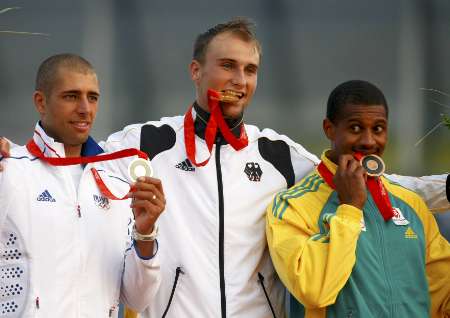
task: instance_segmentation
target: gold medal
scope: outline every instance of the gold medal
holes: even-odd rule
[[[128,173],[130,177],[133,182],[136,182],[137,178],[141,177],[142,176],[152,177],[153,175],[153,170],[149,160],[147,160],[140,158],[136,158],[138,159],[135,159],[129,164],[128,169]]]

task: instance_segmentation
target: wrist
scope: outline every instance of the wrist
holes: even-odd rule
[[[157,224],[155,224],[151,233],[147,234],[143,234],[139,232],[138,231],[135,225],[133,227],[132,234],[132,238],[136,241],[145,241],[149,242],[154,241],[157,237],[159,228]]]

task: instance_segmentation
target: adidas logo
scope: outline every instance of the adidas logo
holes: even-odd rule
[[[40,194],[37,198],[37,201],[52,202],[56,202],[56,201],[51,195],[48,190],[46,190]]]
[[[189,159],[185,159],[185,160],[181,162],[176,165],[175,164],[175,168],[182,169],[180,170],[187,171],[195,171],[195,167],[192,164]]]
[[[406,231],[405,232],[405,238],[412,239],[417,239],[417,234],[413,231],[411,227],[408,227]]]

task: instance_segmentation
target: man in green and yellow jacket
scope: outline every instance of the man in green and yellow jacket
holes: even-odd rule
[[[323,123],[324,132],[331,143],[331,149],[323,153],[318,168],[290,189],[277,195],[267,210],[267,235],[271,256],[279,276],[292,295],[290,306],[291,317],[304,317],[308,318],[331,317],[450,317],[450,245],[440,233],[434,218],[421,198],[415,193],[387,180],[382,176],[370,176],[360,163],[360,156],[371,155],[374,160],[368,164],[369,172],[376,174],[383,164],[377,160],[382,156],[387,139],[388,107],[383,93],[376,86],[364,81],[348,81],[336,87],[329,97],[326,118]]]

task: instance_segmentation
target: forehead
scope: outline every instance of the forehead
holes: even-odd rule
[[[347,104],[341,108],[338,113],[337,120],[339,121],[362,120],[368,120],[372,121],[387,120],[387,116],[386,109],[383,105],[361,105]]]
[[[240,36],[231,32],[226,32],[218,35],[213,38],[209,44],[206,53],[206,62],[213,60],[227,59],[231,59],[246,64],[253,64],[258,65],[260,58],[257,46],[254,41],[247,41],[243,40]]]
[[[53,83],[52,91],[92,91],[98,93],[99,87],[97,77],[95,73],[91,71],[84,71],[76,70],[65,67],[60,67],[57,71]]]

